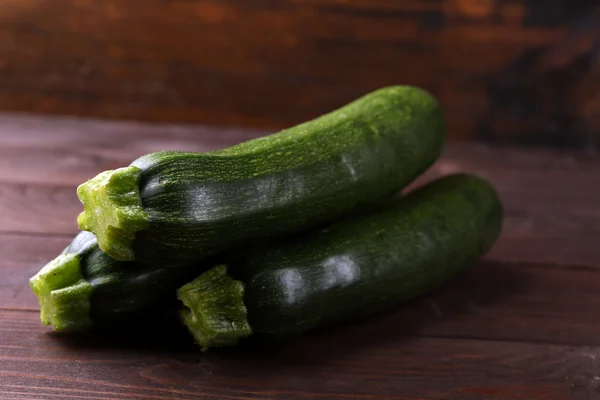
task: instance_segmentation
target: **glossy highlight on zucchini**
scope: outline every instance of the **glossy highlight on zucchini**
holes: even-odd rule
[[[254,335],[271,338],[288,338],[325,325],[339,323],[381,311],[434,290],[468,267],[489,250],[498,237],[502,227],[503,209],[496,192],[485,180],[475,176],[461,173],[437,179],[391,202],[384,208],[338,221],[321,228],[283,239],[277,243],[242,256],[226,266],[220,264],[178,289],[178,297],[182,302],[181,319],[202,349],[234,345],[240,340]]]
[[[30,279],[30,287],[38,299],[40,306],[40,319],[44,325],[51,325],[55,331],[83,331],[96,328],[109,329],[121,329],[130,324],[142,323],[150,319],[154,321],[174,319],[173,310],[176,304],[175,290],[195,275],[196,268],[163,268],[122,262],[111,258],[99,249],[96,239],[91,232],[81,231],[57,258],[48,263],[34,276]]]
[[[186,265],[235,246],[262,241],[307,229],[349,214],[373,201],[402,189],[428,168],[439,157],[445,138],[446,130],[442,111],[436,99],[422,89],[409,86],[391,86],[374,91],[328,114],[269,136],[254,139],[223,150],[201,153],[166,151],[147,154],[134,161],[127,167],[104,172],[79,186],[77,193],[85,208],[78,218],[79,228],[95,233],[102,250],[115,259],[164,266]]]

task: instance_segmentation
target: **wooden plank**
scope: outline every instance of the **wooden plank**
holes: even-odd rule
[[[600,262],[596,239],[600,231],[600,218],[595,215],[599,203],[594,203],[596,195],[592,193],[579,200],[581,208],[569,208],[544,211],[544,206],[534,201],[527,201],[525,196],[500,193],[506,207],[503,231],[497,245],[490,251],[489,258],[500,261],[581,264],[600,266]],[[9,233],[56,235],[74,235],[77,231],[76,217],[84,208],[77,198],[75,186],[62,187],[52,186],[0,184],[0,232]],[[534,196],[540,199],[547,190]],[[527,180],[521,186],[526,188]]]
[[[381,318],[378,329],[395,333],[408,333],[419,336],[452,337],[585,345],[600,345],[595,317],[600,310],[600,297],[596,291],[600,281],[600,269],[576,265],[531,264],[483,261],[475,265],[464,274],[434,293]]]
[[[83,210],[83,206],[77,197],[75,187],[48,186],[42,185],[0,184],[0,232],[6,232],[56,234],[74,234],[78,229],[76,220],[78,213]]]
[[[0,220],[0,399],[94,398],[99,399],[206,399],[293,398],[328,399],[340,398],[407,399],[580,399],[599,396],[597,357],[600,353],[596,319],[600,311],[600,262],[596,239],[600,230],[600,190],[596,186],[600,162],[593,154],[491,148],[472,144],[449,144],[442,159],[415,184],[449,172],[470,171],[486,177],[498,188],[507,209],[504,232],[493,250],[471,269],[436,292],[390,312],[312,334],[288,344],[274,348],[256,347],[201,353],[181,327],[151,326],[114,337],[94,333],[78,336],[56,335],[40,324],[36,299],[28,288],[28,278],[63,249],[76,231],[75,218],[81,207],[75,195],[75,184],[107,167],[127,162],[130,156],[166,146],[203,150],[222,147],[256,135],[255,131],[97,123],[48,120],[43,118],[24,129],[10,116],[11,129],[0,130]],[[194,133],[204,132],[198,140]]]
[[[263,132],[239,129],[215,128],[196,126],[155,125],[130,122],[116,123],[68,118],[47,118],[36,116],[21,116],[10,114],[0,114],[0,182],[9,183],[36,183],[62,185],[77,185],[106,169],[113,169],[127,165],[136,158],[149,152],[164,150],[206,151],[221,148],[259,136]]]
[[[246,128],[211,127],[200,125],[181,125],[149,123],[134,121],[113,121],[54,116],[50,117],[37,114],[21,114],[0,112],[0,145],[4,147],[51,150],[57,149],[68,150],[89,148],[109,150],[113,153],[121,154],[135,151],[146,152],[160,150],[178,149],[182,140],[187,145],[195,146],[189,151],[202,151],[226,146],[266,133],[266,131]]]
[[[206,151],[227,147],[274,131],[187,125],[150,124],[135,122],[111,122],[81,119],[0,114],[0,182],[69,184],[76,185],[103,170],[126,165],[137,157],[150,151],[171,150]],[[513,147],[492,147],[477,143],[449,142],[445,148],[443,158],[436,168],[438,173],[445,173],[457,170],[469,170],[501,179],[521,180],[531,193],[541,186],[548,186],[546,173],[551,173],[556,193],[565,198],[569,190],[560,189],[576,179],[571,185],[580,190],[595,190],[587,184],[600,173],[600,160],[594,152],[560,152],[536,149],[521,149]],[[532,185],[533,180],[540,184]],[[544,201],[543,205],[552,203]]]
[[[523,263],[500,263],[489,260],[495,257],[491,253],[486,259],[474,266],[465,274],[432,295],[400,308],[379,320],[378,329],[388,331],[390,335],[410,334],[436,336],[471,337],[501,340],[534,340],[539,342],[600,344],[594,317],[600,313],[600,293],[596,290],[600,283],[600,268],[571,265],[527,264]],[[3,256],[0,266],[0,309],[38,310],[37,300],[28,287],[28,279],[36,273],[42,265],[57,255],[69,243],[70,237],[30,237],[15,235],[0,235],[0,252]]]
[[[73,337],[46,334],[38,327],[34,313],[0,312],[0,391],[4,398],[37,398],[178,399],[283,399],[296,398],[319,399],[397,399],[408,400],[443,399],[472,400],[476,399],[553,400],[593,398],[598,392],[597,376],[600,372],[596,360],[600,353],[597,347],[578,348],[565,346],[398,336],[379,331],[376,324],[366,331],[359,325],[322,331],[281,346],[271,347],[246,347],[201,353],[182,330],[166,332],[159,327],[146,331],[125,333],[120,337],[95,336]]]
[[[594,106],[598,77],[594,67],[596,28],[600,16],[594,2],[557,0],[549,4],[522,0],[400,1],[274,1],[154,0],[52,0],[4,0],[0,17],[0,109],[43,112],[101,117],[271,127],[287,126],[326,112],[378,87],[397,83],[423,86],[439,97],[447,111],[452,138],[474,138],[584,147],[597,144],[598,114]]]
[[[369,328],[376,324],[376,329],[392,336],[407,335],[529,341],[548,343],[600,345],[600,338],[597,333],[596,317],[600,312],[600,268],[575,265],[562,265],[511,263],[502,263],[485,260],[474,265],[465,273],[430,295],[393,310],[364,325]],[[36,273],[46,260],[50,260],[66,246],[69,238],[22,238],[0,234],[0,249],[3,255],[0,272],[0,309],[38,310],[37,300],[29,288],[28,279]]]
[[[0,117],[0,182],[0,216],[0,232],[28,232],[48,234],[73,234],[76,230],[75,218],[82,208],[75,194],[75,186],[103,170],[127,165],[134,158],[149,151],[172,149],[199,151],[221,148],[265,133],[259,131],[197,127],[157,126],[135,123],[114,123],[56,118],[28,118],[5,115]],[[488,147],[483,145],[451,143],[447,145],[443,157],[419,182],[444,174],[459,171],[476,173],[488,179],[498,188],[506,209],[504,234],[491,254],[495,260],[599,265],[596,238],[600,229],[600,192],[596,180],[600,172],[600,160],[592,154]]]
[[[102,123],[87,120],[74,123],[72,119],[42,118],[22,119],[6,116],[0,119],[0,182],[0,209],[0,231],[52,234],[73,234],[76,230],[75,218],[83,208],[76,197],[75,186],[103,170],[126,165],[134,158],[146,152],[163,149],[206,150],[220,148],[260,135],[258,131],[231,129],[220,130],[197,127],[154,126],[141,124]],[[504,234],[491,254],[495,260],[594,265],[599,264],[596,239],[600,231],[600,191],[597,182],[600,171],[600,160],[592,154],[488,147],[483,145],[451,143],[447,145],[443,157],[417,183],[442,175],[459,171],[472,172],[489,179],[499,191],[506,208]],[[200,133],[201,139],[195,139],[194,133]]]
[[[502,234],[487,258],[499,261],[562,264],[575,264],[593,266],[600,266],[597,236],[600,231],[600,226],[597,218],[571,218],[567,215],[529,216],[523,212],[505,216]]]

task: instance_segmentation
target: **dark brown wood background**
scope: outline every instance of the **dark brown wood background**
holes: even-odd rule
[[[297,123],[331,110],[371,90],[389,84],[416,84],[430,90],[443,102],[450,122],[450,138],[595,149],[600,142],[600,11],[595,0],[157,0],[5,0],[0,3],[0,109],[169,122],[194,122],[275,129]]]

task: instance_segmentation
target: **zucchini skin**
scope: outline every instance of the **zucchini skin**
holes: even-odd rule
[[[238,327],[247,322],[254,337],[288,338],[322,326],[343,322],[378,312],[432,291],[472,264],[490,248],[498,237],[502,228],[503,208],[495,190],[483,179],[467,174],[454,174],[433,181],[403,197],[390,202],[383,209],[355,216],[309,232],[301,233],[269,247],[250,252],[229,263],[228,276],[244,284],[243,302],[238,308],[247,310],[247,321],[234,321]],[[190,295],[193,282],[179,289],[178,297],[183,300],[188,315],[201,309],[200,300]],[[206,348],[211,347],[213,339],[194,329],[184,316],[183,321],[199,343]],[[208,271],[214,274],[218,267]]]
[[[430,94],[419,88],[407,86],[393,86],[374,91],[326,115],[272,135],[256,139],[222,150],[204,153],[193,153],[166,151],[147,154],[132,162],[130,166],[139,169],[139,200],[147,222],[132,234],[131,252],[121,249],[122,244],[99,243],[102,249],[114,258],[158,265],[186,265],[236,246],[267,240],[313,227],[351,213],[377,199],[402,189],[433,164],[441,152],[445,138],[445,123],[440,105]],[[82,225],[98,234],[103,228]],[[121,229],[128,229],[126,220]]]
[[[182,284],[193,277],[195,268],[161,268],[133,263],[127,263],[113,259],[101,251],[93,234],[82,230],[55,260],[50,261],[30,282],[33,290],[40,301],[42,322],[46,325],[52,325],[55,331],[80,331],[92,329],[122,329],[125,325],[142,324],[150,318],[153,322],[175,320],[173,309],[176,304],[175,290]],[[79,286],[86,289],[83,296]],[[41,287],[51,289],[45,291]],[[59,281],[54,280],[58,275]]]
[[[189,266],[178,268],[167,268],[143,265],[136,263],[124,263],[110,258],[98,248],[84,260],[84,277],[89,282],[93,289],[90,302],[90,315],[95,327],[106,328],[116,328],[133,323],[142,323],[150,319],[154,322],[171,318],[176,302],[175,290],[191,276],[196,267],[190,270]]]

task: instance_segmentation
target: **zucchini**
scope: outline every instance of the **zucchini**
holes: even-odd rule
[[[79,186],[77,193],[85,208],[78,218],[79,228],[95,233],[101,249],[115,259],[164,266],[175,266],[189,264],[232,247],[253,242],[260,242],[313,227],[351,213],[377,199],[393,193],[406,186],[428,168],[439,157],[445,138],[445,124],[442,111],[436,99],[422,89],[408,86],[393,86],[374,91],[326,115],[272,135],[248,141],[226,149],[202,153],[167,151],[150,153],[135,160],[127,167],[106,171]]]
[[[43,325],[51,325],[55,331],[79,331],[93,329],[122,329],[124,325],[143,323],[150,318],[154,323],[158,319],[176,319],[173,310],[177,303],[175,290],[198,273],[195,268],[162,268],[118,261],[109,257],[99,249],[96,239],[91,232],[81,231],[57,258],[48,263],[34,276],[30,279],[30,287],[38,299],[40,306],[40,317]]]
[[[308,232],[301,233],[242,256],[226,265],[217,265],[177,290],[177,294],[183,305],[179,316],[197,342],[204,348],[235,345],[239,340],[250,336],[277,339],[298,336],[311,329],[346,321],[378,312],[432,291],[473,263],[492,246],[501,231],[503,210],[495,190],[485,181],[475,176],[461,173],[440,178],[393,201],[377,211],[354,216]]]

